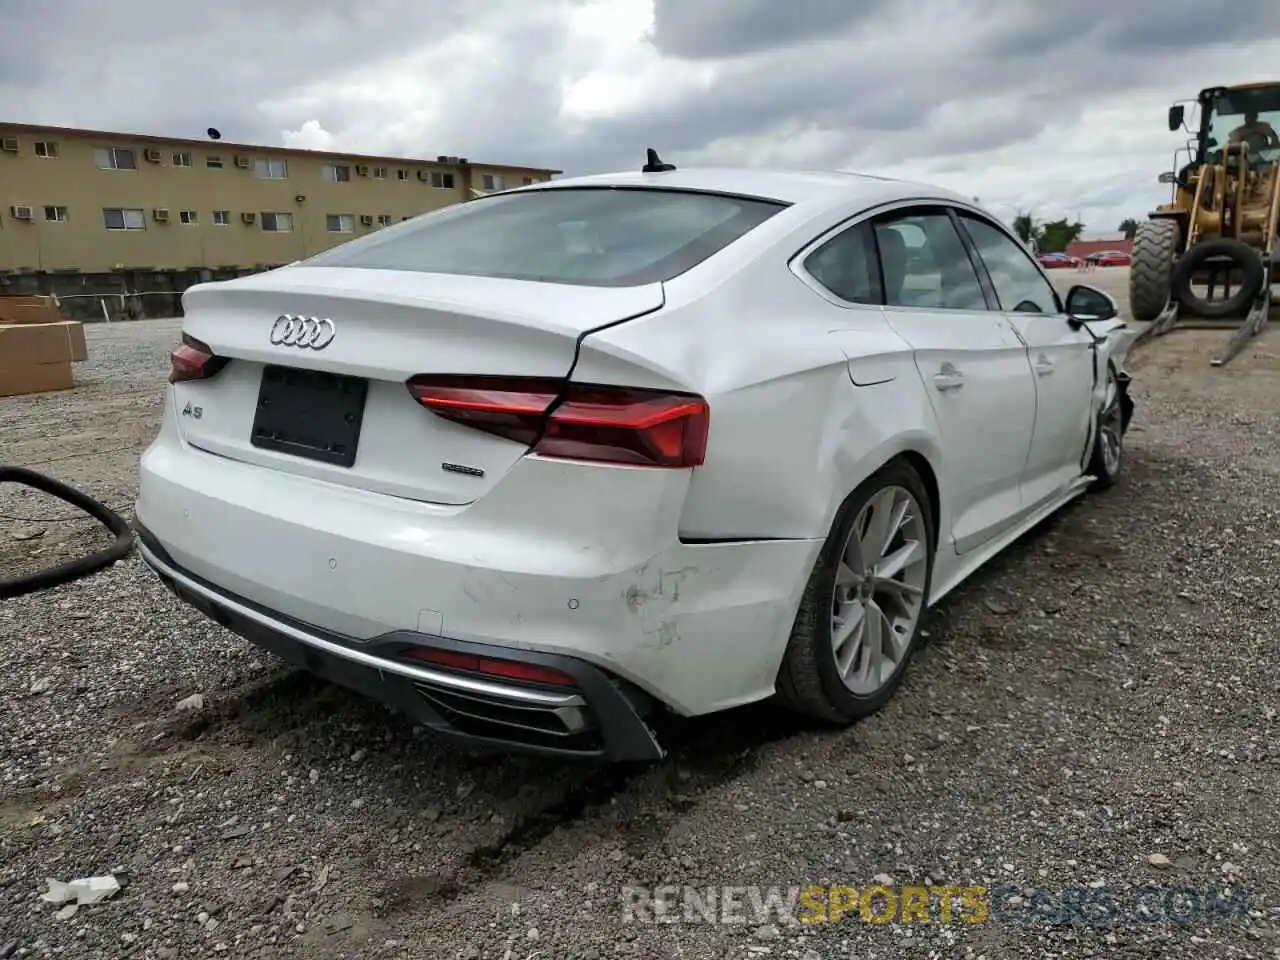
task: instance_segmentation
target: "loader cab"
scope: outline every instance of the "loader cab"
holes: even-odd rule
[[[1200,109],[1195,163],[1221,163],[1223,149],[1235,136],[1244,138],[1250,148],[1250,155],[1267,164],[1280,159],[1280,83],[1245,85],[1231,88],[1219,87],[1203,89],[1197,99]],[[1170,122],[1172,126],[1173,111],[1171,107]]]

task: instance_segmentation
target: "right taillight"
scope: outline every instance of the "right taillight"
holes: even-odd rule
[[[408,380],[409,390],[418,402],[441,417],[531,446],[531,453],[549,457],[666,468],[691,468],[704,463],[709,423],[709,406],[701,396],[636,388],[565,383],[561,380],[423,375]]]
[[[228,362],[228,358],[215,355],[209,346],[184,332],[180,343],[170,354],[171,367],[168,379],[170,383],[176,383],[210,378],[220,371]]]

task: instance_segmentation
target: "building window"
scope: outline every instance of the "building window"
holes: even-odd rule
[[[133,150],[124,148],[100,148],[95,151],[96,162],[99,169],[120,170],[136,170],[136,158]]]
[[[504,179],[502,175],[488,174],[482,175],[482,183],[484,191],[500,191],[504,189]]]
[[[103,211],[105,228],[110,231],[145,230],[145,217],[143,209],[123,208],[104,208]]]
[[[192,166],[192,154],[188,151],[177,151],[172,154],[172,165],[175,167],[183,167],[188,168]]]
[[[431,185],[436,188],[451,189],[454,187],[454,173],[445,173],[438,171],[431,172]]]
[[[266,232],[292,232],[292,214],[285,212],[261,212],[261,229]]]
[[[374,179],[383,180],[387,179],[388,175],[388,168],[385,166],[374,166],[372,169],[372,176]]]
[[[261,179],[286,179],[287,175],[286,161],[282,158],[257,158],[255,162],[255,172],[257,177]]]
[[[348,214],[330,214],[326,216],[326,228],[328,232],[337,233],[352,233],[354,230],[354,215]]]
[[[48,158],[59,158],[59,148],[58,143],[47,141],[38,141],[34,143],[34,152],[37,157]]]
[[[325,165],[322,169],[323,178],[327,181],[332,182],[350,182],[350,167],[346,165],[329,164],[331,165]]]
[[[196,225],[198,222],[198,213],[194,210],[181,210],[179,213],[179,220],[181,224],[190,225]]]
[[[535,178],[528,176],[522,177],[522,185],[531,185],[535,182]]]
[[[44,217],[47,222],[66,222],[68,218],[67,213],[67,208],[64,206],[44,206]]]
[[[377,222],[379,226],[387,226],[391,225],[393,219],[391,215],[384,214],[377,217]]]
[[[224,166],[222,158],[217,155],[209,155],[206,159],[206,168],[221,168]]]
[[[400,168],[402,169],[397,169],[397,179],[401,181],[405,181],[409,179],[409,171],[406,169]]]
[[[214,210],[212,214],[213,220],[213,224],[217,226],[222,226],[229,225],[230,221],[230,211],[226,210]]]

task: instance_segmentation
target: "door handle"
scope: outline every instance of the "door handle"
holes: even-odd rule
[[[964,385],[964,377],[955,367],[948,363],[943,365],[940,371],[932,376],[932,381],[936,389],[942,392],[959,389]]]
[[[1054,372],[1055,364],[1044,355],[1042,353],[1037,359],[1034,365],[1035,372],[1039,376],[1045,376]]]

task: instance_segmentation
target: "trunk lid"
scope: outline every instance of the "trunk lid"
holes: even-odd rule
[[[600,287],[399,271],[292,266],[240,279],[191,287],[184,296],[184,331],[232,361],[212,379],[174,383],[173,399],[179,432],[190,445],[221,456],[365,490],[441,504],[466,504],[486,494],[526,452],[527,446],[440,419],[415,401],[404,382],[419,373],[568,377],[574,362],[579,336],[593,329],[656,310],[664,304],[661,283],[632,287]],[[273,341],[273,327],[281,316],[326,319],[333,323],[312,347]],[[355,458],[348,465],[292,441],[327,440],[345,432],[335,450],[349,442]]]

